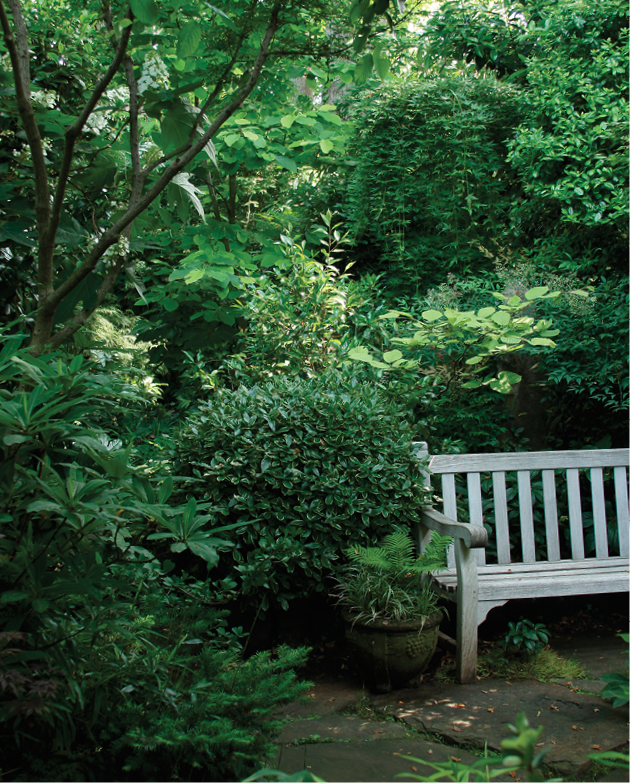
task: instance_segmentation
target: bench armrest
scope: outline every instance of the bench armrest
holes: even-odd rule
[[[448,535],[456,539],[461,539],[464,544],[469,548],[485,548],[488,542],[488,534],[484,527],[472,524],[455,522],[430,506],[423,506],[421,510],[421,524],[443,535]]]

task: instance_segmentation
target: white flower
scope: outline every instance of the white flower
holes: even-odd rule
[[[141,94],[149,88],[157,88],[169,86],[169,73],[164,63],[159,57],[156,52],[153,51],[148,53],[143,65],[142,74],[138,82],[138,92]]]

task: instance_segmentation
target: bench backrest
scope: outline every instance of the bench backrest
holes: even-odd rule
[[[517,559],[525,563],[533,563],[540,560],[556,561],[567,558],[568,553],[560,537],[559,510],[567,510],[570,544],[570,560],[585,559],[584,533],[585,521],[593,527],[595,557],[599,559],[615,555],[628,557],[629,545],[628,484],[626,468],[629,463],[629,449],[601,449],[595,450],[442,455],[430,456],[430,474],[440,475],[444,514],[451,519],[482,525],[484,521],[491,521],[490,550],[498,563],[507,564]],[[616,551],[609,552],[609,533],[606,508],[608,504],[609,517],[616,516]],[[580,475],[586,488],[585,474],[590,478],[590,493],[581,494]],[[486,563],[486,552],[477,550],[478,563]],[[482,492],[482,483],[490,490],[486,498]],[[427,454],[426,444],[421,444],[420,455]],[[462,505],[462,496],[467,495],[467,507]],[[532,473],[536,487],[532,493]],[[557,495],[557,481],[562,491]]]

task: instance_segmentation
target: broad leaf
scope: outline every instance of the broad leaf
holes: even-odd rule
[[[196,53],[202,38],[202,33],[200,24],[196,21],[190,21],[183,26],[178,36],[177,49],[177,57],[183,59]]]
[[[153,24],[158,21],[159,11],[157,4],[152,0],[131,0],[130,4],[134,16],[141,22],[148,25]]]

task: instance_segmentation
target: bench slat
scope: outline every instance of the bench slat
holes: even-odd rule
[[[567,486],[569,514],[571,549],[573,559],[579,560],[584,559],[584,547],[582,523],[582,512],[579,482],[579,471],[576,469],[569,469],[566,474],[567,478]]]
[[[505,472],[493,472],[492,476],[493,484],[493,491],[497,552],[498,562],[504,564],[511,563],[510,548],[508,514],[505,476]]]
[[[604,491],[603,474],[602,468],[592,468],[590,472],[591,478],[591,489],[593,508],[593,516],[596,556],[599,558],[604,558],[608,556],[608,546]]]
[[[469,506],[469,522],[483,527],[483,509],[480,477],[480,473],[469,473],[467,476],[468,498]],[[478,565],[486,564],[485,549],[476,549],[475,555]]]
[[[625,467],[616,467],[614,470],[615,494],[617,519],[619,538],[619,552],[621,556],[629,557],[629,517],[628,494],[628,487],[626,479],[626,471]]]
[[[522,561],[528,563],[532,563],[536,561],[534,536],[533,513],[530,475],[529,471],[522,470],[517,472],[521,534],[522,548]]]
[[[454,474],[442,475],[443,514],[453,521],[457,522],[457,503],[455,482],[455,478]],[[454,546],[450,546],[447,555],[447,561],[450,569],[455,567],[455,561]]]
[[[628,568],[628,558],[620,557],[610,557],[603,559],[599,559],[592,557],[577,561],[569,559],[554,562],[540,561],[533,563],[488,564],[479,569],[481,574],[505,574],[538,575],[547,578],[548,574],[560,571],[580,572],[580,571],[597,569],[604,570],[614,568]],[[436,577],[440,578],[449,578],[455,574],[455,570],[441,571]]]
[[[572,579],[577,581],[590,577],[600,579],[611,573],[621,574],[625,573],[627,577],[630,573],[630,566],[626,563],[602,568],[562,569],[546,572],[545,579],[541,579],[541,572],[514,572],[506,573],[478,571],[478,578],[486,583],[499,585],[504,582],[540,580],[542,582],[547,582],[552,593],[555,579]],[[445,582],[456,578],[450,575]]]
[[[542,474],[543,484],[544,511],[545,517],[547,548],[547,557],[548,561],[560,561],[560,555],[559,532],[557,513],[557,503],[555,479],[555,472],[552,470],[543,470]]]
[[[600,449],[598,450],[581,450],[497,453],[483,454],[436,455],[431,458],[430,467],[431,473],[450,473],[485,472],[503,471],[557,469],[628,466],[630,449]]]
[[[628,588],[628,570],[617,572],[602,572],[597,574],[597,580],[594,575],[584,574],[579,576],[563,577],[555,577],[552,581],[533,578],[527,579],[513,579],[500,582],[489,582],[479,575],[478,591],[479,601],[496,599],[509,600],[527,598],[555,597],[565,595],[583,595],[616,592],[625,592]]]

